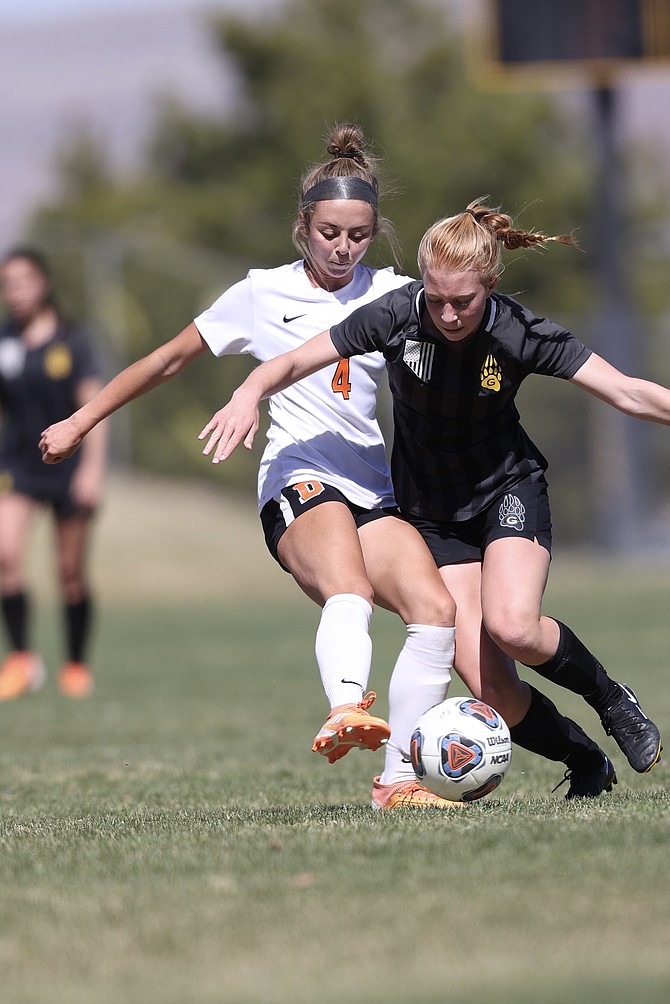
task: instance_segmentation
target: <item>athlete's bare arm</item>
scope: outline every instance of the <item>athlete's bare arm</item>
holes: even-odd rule
[[[255,435],[259,426],[259,402],[340,359],[330,337],[330,332],[326,330],[310,339],[297,349],[282,354],[259,365],[234,392],[229,403],[216,413],[199,434],[199,439],[209,438],[203,450],[203,455],[208,455],[214,450],[212,462],[216,464],[228,458],[241,442],[248,449],[252,448]]]
[[[146,356],[132,364],[116,376],[93,397],[67,419],[48,427],[42,434],[39,445],[44,463],[51,464],[57,463],[70,456],[77,450],[85,436],[101,421],[124,405],[174,377],[190,363],[207,351],[207,346],[195,325],[191,324],[176,336]]]
[[[670,390],[653,382],[625,375],[597,354],[592,354],[572,378],[571,382],[621,411],[633,417],[670,426]]]

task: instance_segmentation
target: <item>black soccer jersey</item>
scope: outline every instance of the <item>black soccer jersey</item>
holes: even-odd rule
[[[0,472],[16,479],[20,471],[22,484],[28,483],[37,495],[44,489],[44,497],[49,497],[51,489],[66,484],[78,462],[78,453],[61,464],[53,466],[43,464],[38,445],[41,433],[47,426],[68,417],[78,406],[75,396],[76,388],[81,380],[98,375],[98,365],[90,342],[84,332],[75,325],[61,322],[55,336],[44,344],[32,349],[26,347],[15,324],[10,321],[0,325]]]
[[[391,463],[396,499],[404,512],[437,521],[466,520],[481,512],[498,496],[525,478],[540,479],[549,464],[522,428],[514,399],[522,382],[531,372],[570,379],[592,353],[572,334],[548,319],[540,318],[512,298],[494,292],[489,298],[480,329],[462,342],[453,342],[421,328],[424,295],[422,282],[415,281],[359,309],[329,331],[335,348],[345,357],[379,349],[385,356],[393,400],[394,438]]]

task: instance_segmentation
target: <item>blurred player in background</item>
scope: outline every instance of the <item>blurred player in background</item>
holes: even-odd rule
[[[622,374],[559,325],[537,316],[518,302],[494,291],[502,270],[501,248],[542,247],[551,240],[574,245],[573,239],[519,230],[508,215],[474,201],[463,213],[434,223],[420,242],[418,262],[422,278],[363,307],[297,351],[258,367],[207,427],[215,459],[228,457],[239,441],[250,447],[258,420],[259,400],[339,359],[377,351],[386,356],[394,405],[393,483],[400,509],[425,539],[457,604],[462,596],[479,597],[486,632],[502,650],[552,682],[584,697],[600,718],[606,733],[612,735],[634,770],[647,773],[661,757],[660,735],[630,688],[612,680],[602,666],[567,626],[540,612],[550,564],[551,520],[545,471],[548,463],[523,430],[514,400],[522,381],[533,372],[563,378],[632,416],[670,425],[670,389]],[[612,764],[605,755],[585,781],[597,792],[610,789],[616,778]],[[536,729],[532,713],[512,731],[513,740]]]
[[[31,527],[38,508],[46,504],[53,515],[59,583],[65,620],[66,658],[56,677],[62,693],[80,699],[89,695],[94,682],[86,659],[92,616],[92,600],[87,573],[87,558],[92,521],[102,493],[106,448],[105,426],[99,427],[80,455],[53,471],[45,469],[35,442],[45,424],[61,419],[91,399],[102,386],[90,340],[80,328],[63,317],[56,306],[49,269],[44,258],[34,250],[22,247],[6,254],[0,265],[0,290],[9,315],[0,327],[0,605],[10,649],[0,668],[0,700],[9,700],[39,689],[45,681],[44,661],[31,649],[29,603],[25,573],[26,555]]]
[[[334,359],[331,369],[273,397],[270,403],[271,426],[259,473],[259,508],[268,548],[322,612],[316,639],[316,658],[330,710],[312,748],[334,762],[356,746],[376,749],[386,741],[384,772],[372,782],[375,808],[428,805],[453,806],[419,786],[409,761],[410,737],[420,714],[446,697],[454,653],[454,604],[419,533],[398,515],[382,436],[375,417],[376,394],[385,369],[383,356],[376,354],[354,359]],[[169,379],[209,348],[217,356],[243,352],[265,361],[307,341],[323,327],[345,318],[357,307],[411,281],[389,269],[370,269],[361,260],[378,232],[391,232],[378,211],[378,178],[358,126],[335,126],[328,140],[329,159],[306,172],[293,237],[301,259],[275,269],[255,270],[225,293],[177,337],[115,377],[92,402],[63,423],[46,430],[40,444],[46,464],[68,457],[100,420],[130,400]],[[374,602],[399,614],[407,626],[407,637],[392,674],[389,693],[389,723],[371,716],[366,692],[371,663],[369,624]],[[522,721],[531,703],[531,689],[517,677],[513,662],[496,650],[499,658],[481,685],[478,653],[458,670],[476,695],[493,704],[512,725]],[[595,762],[602,765],[603,752],[546,701],[537,712],[543,726],[543,755],[566,762],[579,778]],[[468,655],[479,646],[482,625],[476,624],[476,642],[463,644]],[[574,781],[572,795],[589,794]]]

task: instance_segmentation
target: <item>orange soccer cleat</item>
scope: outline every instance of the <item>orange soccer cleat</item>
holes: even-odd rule
[[[88,697],[91,693],[94,685],[91,672],[85,664],[72,661],[62,666],[58,675],[58,685],[61,692],[67,696],[80,699]]]
[[[39,656],[34,653],[26,651],[13,651],[6,656],[0,668],[0,701],[11,700],[39,689],[43,686],[46,678],[45,666]]]
[[[338,760],[354,748],[376,750],[388,741],[390,734],[390,727],[383,719],[371,716],[367,711],[376,698],[375,692],[371,691],[357,704],[343,705],[332,709],[322,728],[315,738],[312,750],[325,756],[331,764]]]
[[[410,779],[393,783],[388,785],[381,785],[379,777],[374,777],[373,794],[371,805],[374,810],[386,810],[402,808],[438,808],[444,810],[456,809],[465,807],[465,803],[447,800],[431,792],[415,779]]]

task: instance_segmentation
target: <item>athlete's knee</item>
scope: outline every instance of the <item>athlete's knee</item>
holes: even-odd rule
[[[521,611],[496,609],[492,611],[483,611],[483,618],[484,625],[493,642],[514,659],[521,658],[523,654],[533,650],[537,645],[539,626],[539,619]]]
[[[374,591],[370,582],[361,580],[353,587],[355,588],[338,590],[338,593],[352,593],[366,600],[369,604],[371,608],[374,608]]]
[[[512,658],[523,662],[527,659],[532,659],[532,654],[537,650],[537,642],[536,633],[531,630],[530,626],[505,624],[498,629],[487,624],[487,629],[493,641],[507,654]]]
[[[330,600],[335,600],[342,597],[358,597],[366,601],[372,609],[374,606],[374,591],[370,583],[364,579],[358,579],[354,580],[343,580],[343,582],[324,584],[318,589],[324,603]]]
[[[0,588],[3,593],[10,593],[17,592],[23,586],[24,580],[23,560],[21,555],[14,551],[6,550],[0,551]]]
[[[59,557],[57,569],[58,580],[60,585],[61,591],[67,602],[77,602],[86,593],[86,580],[83,569],[80,563],[66,556]]]
[[[441,627],[454,627],[456,620],[456,604],[451,594],[438,576],[412,579],[403,577],[401,581],[382,582],[379,593],[386,601],[385,605],[394,610],[406,624],[423,624]]]
[[[407,623],[421,623],[443,627],[454,627],[456,615],[456,604],[445,588],[434,591],[428,595],[424,596],[419,604],[412,611]]]

